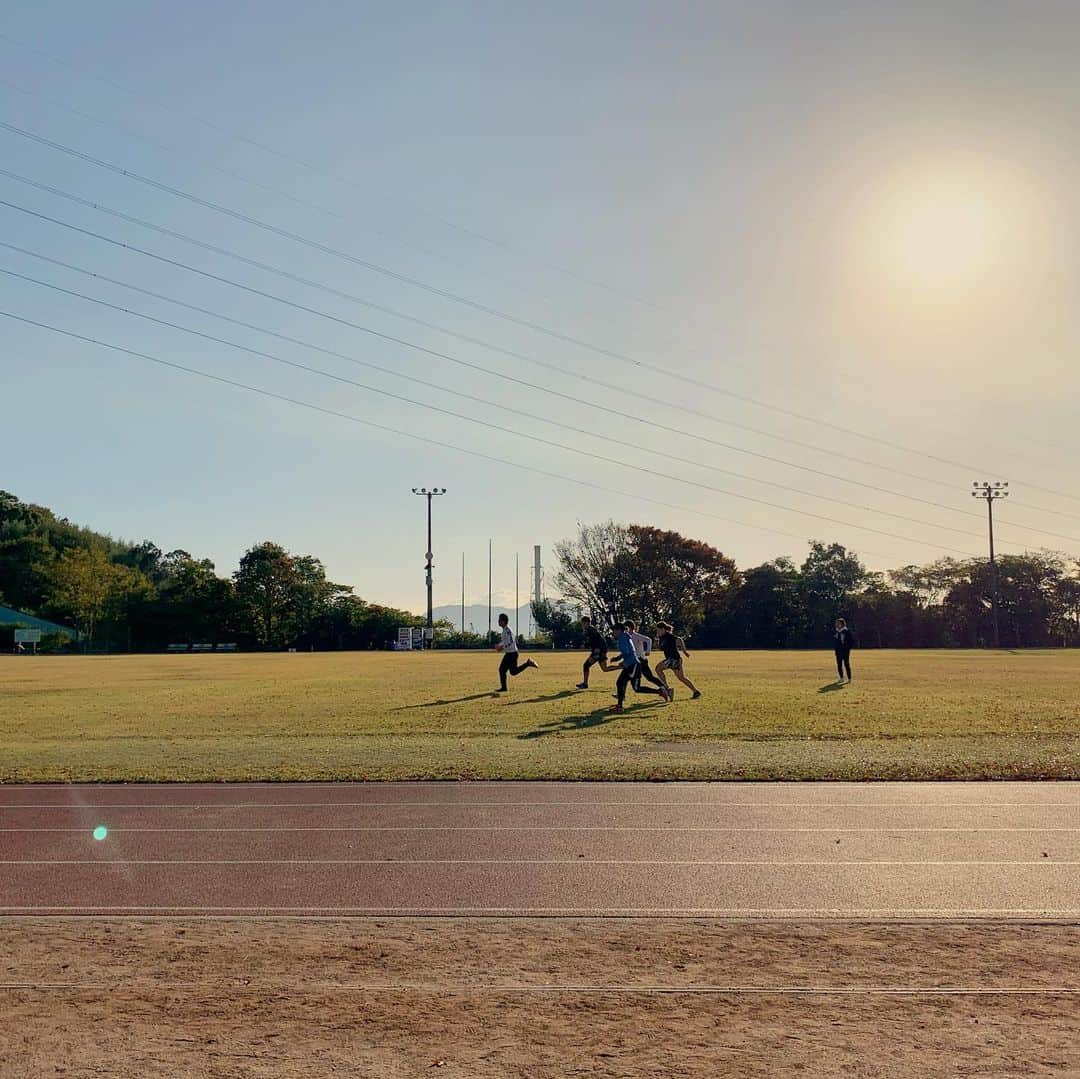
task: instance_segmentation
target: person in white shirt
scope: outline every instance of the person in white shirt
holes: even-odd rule
[[[499,692],[508,692],[507,675],[515,676],[529,668],[538,669],[538,665],[532,659],[528,659],[524,664],[518,665],[519,654],[518,646],[513,633],[509,626],[508,614],[502,613],[497,620],[501,629],[502,641],[496,646],[496,650],[504,654],[499,668],[500,686]]]
[[[642,693],[641,683],[643,679],[666,690],[666,686],[653,672],[648,657],[652,649],[653,643],[651,638],[638,632],[636,622],[629,620],[625,623],[632,641],[637,659],[637,668],[630,684],[636,693]]]

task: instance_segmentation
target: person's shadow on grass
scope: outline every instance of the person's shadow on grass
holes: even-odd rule
[[[834,681],[819,688],[818,693],[828,693],[838,691],[844,688],[845,684],[838,681]]]
[[[608,706],[583,715],[562,717],[542,724],[536,729],[516,736],[520,740],[533,740],[551,735],[589,729],[609,723],[626,715],[642,712],[657,706],[643,702],[628,707],[621,713],[613,711]]]
[[[507,702],[512,706],[547,703],[578,695],[578,691],[574,689],[568,689],[553,694],[518,700]]]
[[[402,711],[441,706],[469,702],[489,698],[501,696],[498,691],[492,690],[452,699],[439,699],[393,709],[391,711]]]

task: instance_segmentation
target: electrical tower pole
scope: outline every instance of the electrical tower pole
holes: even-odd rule
[[[994,641],[995,650],[1000,648],[999,597],[998,576],[995,555],[993,525],[993,503],[1008,496],[1008,483],[973,482],[972,496],[983,500],[987,503],[989,538],[989,562],[991,569],[991,584],[992,592],[991,599]]]
[[[412,488],[412,494],[427,498],[427,539],[426,562],[427,618],[427,629],[428,647],[433,647],[434,642],[433,625],[433,564],[432,541],[432,498],[446,494],[446,488],[434,488],[430,491],[426,488]]]

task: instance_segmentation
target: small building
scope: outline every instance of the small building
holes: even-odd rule
[[[23,612],[0,605],[0,631],[12,631],[17,628],[22,629],[33,629],[40,630],[43,635],[61,634],[74,642],[76,634],[72,628]]]

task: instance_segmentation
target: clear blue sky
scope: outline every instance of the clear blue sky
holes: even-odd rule
[[[215,212],[2,130],[1,167],[513,352],[619,386],[611,391],[189,246],[0,176],[0,198],[575,398],[579,404],[438,359],[1,207],[1,240],[490,402],[465,401],[1,248],[2,267],[511,429],[505,434],[301,372],[0,274],[0,308],[367,420],[598,485],[589,489],[276,402],[0,318],[0,389],[5,449],[1,486],[93,527],[210,557],[227,573],[247,546],[267,538],[316,556],[364,597],[419,609],[423,603],[423,506],[411,486],[446,485],[436,523],[436,603],[457,601],[461,552],[467,553],[469,600],[485,595],[487,537],[495,536],[497,587],[512,593],[514,556],[572,533],[576,523],[612,517],[678,529],[715,544],[744,566],[786,553],[801,559],[810,538],[845,541],[877,569],[982,548],[981,521],[886,492],[977,510],[967,491],[973,479],[1009,479],[1015,502],[1002,509],[1004,550],[1047,546],[1080,552],[1080,544],[1032,530],[1080,536],[1080,487],[1075,483],[1080,155],[1080,10],[1072,3],[455,3],[9,4],[0,34],[0,120],[597,348],[538,332]],[[887,489],[871,491],[702,441],[698,435]],[[618,466],[581,457],[568,446],[619,459]],[[548,418],[593,432],[579,435],[545,424]],[[641,419],[599,413],[598,402]]]

